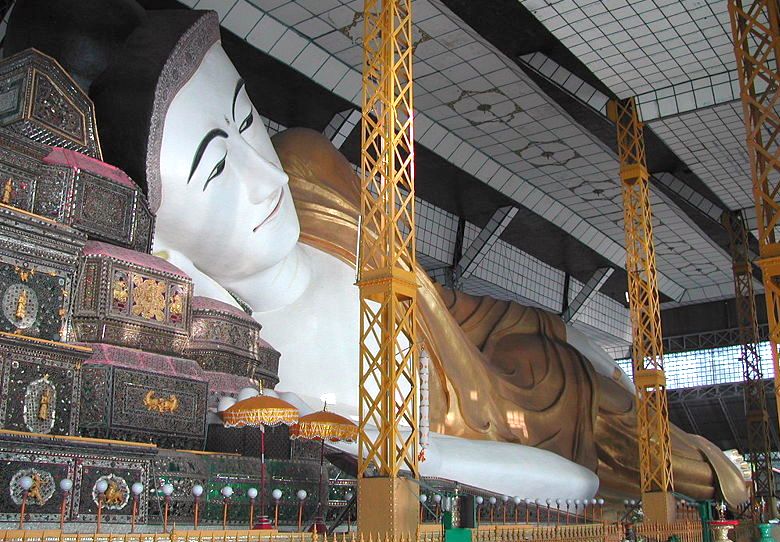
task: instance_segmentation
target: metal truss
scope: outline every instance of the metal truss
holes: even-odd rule
[[[418,410],[417,355],[414,199],[414,183],[411,0],[365,0],[364,54],[362,115],[362,177],[358,285],[360,290],[361,336],[359,403],[360,407],[358,473],[360,478],[370,475],[395,479],[403,468],[418,478]],[[368,427],[375,427],[379,433],[369,432]]]
[[[590,301],[599,291],[604,284],[614,272],[614,268],[608,267],[603,267],[595,270],[586,283],[584,283],[581,289],[572,301],[561,314],[562,320],[567,323],[575,319],[577,315]]]
[[[681,410],[696,434],[703,434],[699,429],[697,421],[690,411],[690,407],[699,407],[706,405],[712,408],[719,407],[723,410],[723,405],[744,401],[745,385],[744,381],[733,382],[713,385],[671,389],[667,391],[668,400],[670,411]],[[725,416],[731,432],[736,443],[741,442],[736,433],[736,427],[747,426],[742,417],[732,415],[732,410],[726,408]],[[780,449],[780,441],[775,425],[772,420],[768,425],[770,442],[770,458],[774,459]],[[761,383],[766,397],[771,398],[774,390],[774,383],[772,379],[763,379]],[[768,401],[768,406],[772,406]]]
[[[745,122],[747,149],[751,165],[752,182],[756,209],[760,258],[757,262],[762,271],[763,275],[769,325],[769,334],[775,374],[775,394],[780,390],[778,383],[778,344],[780,340],[780,245],[777,241],[775,230],[780,220],[780,117],[778,111],[780,96],[780,7],[777,0],[757,0],[753,1],[729,0],[728,4]],[[768,508],[774,512],[774,505]]]
[[[729,328],[720,330],[663,337],[663,351],[667,354],[671,353],[684,352],[733,346],[739,344],[739,328]],[[758,324],[759,341],[768,340],[768,324]]]
[[[704,402],[721,399],[728,400],[743,397],[744,382],[731,382],[727,383],[705,386],[698,386],[687,388],[679,388],[667,390],[668,400],[670,404],[674,403],[685,402],[691,403],[700,402]],[[773,393],[773,382],[769,379],[763,379],[762,382],[765,392]]]
[[[501,207],[495,211],[486,225],[465,251],[455,266],[456,271],[456,275],[459,275],[458,280],[467,279],[475,272],[480,263],[489,252],[498,240],[500,236],[513,219],[518,212],[518,208],[510,205]]]
[[[729,234],[729,245],[732,259],[735,290],[735,299],[743,367],[747,440],[744,455],[751,464],[752,474],[751,508],[755,521],[760,521],[758,499],[763,497],[766,502],[772,502],[775,487],[771,461],[771,449],[769,429],[769,419],[759,351],[759,335],[751,264],[748,251],[748,233],[742,214],[738,212],[723,213],[722,223]]]
[[[673,480],[666,385],[663,363],[661,321],[649,191],[649,176],[646,165],[643,126],[638,116],[635,99],[629,99],[610,102],[608,109],[609,116],[617,124],[617,138],[620,162],[620,173],[623,193],[629,304],[632,324],[632,349],[633,373],[636,390],[638,439],[639,443],[640,486],[649,520],[664,523],[674,520],[673,493]]]

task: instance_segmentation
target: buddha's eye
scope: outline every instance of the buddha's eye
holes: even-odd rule
[[[206,180],[203,187],[203,191],[205,191],[211,181],[220,175],[224,171],[226,163],[227,150],[224,155],[214,167]]]
[[[244,119],[239,127],[239,133],[242,133],[250,127],[253,123],[254,117],[252,112],[250,109],[250,112],[248,116]]]

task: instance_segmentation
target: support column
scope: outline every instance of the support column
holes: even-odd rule
[[[418,478],[419,420],[416,328],[417,294],[414,209],[414,178],[411,0],[365,0],[362,120],[362,155],[361,218],[358,271],[358,284],[360,291],[360,361],[358,473],[358,525],[363,533],[396,538],[415,535],[418,521],[418,486],[414,481],[400,476],[403,469],[413,478]]]
[[[780,7],[777,0],[727,0],[729,10],[746,132],[747,151],[750,160],[753,191],[756,208],[759,250],[758,264],[763,275],[771,347],[774,369],[775,393],[780,394],[778,343],[780,345],[780,245],[777,241],[776,232],[780,215],[780,121],[778,114],[780,96]],[[775,502],[767,506],[775,516]],[[776,403],[780,410],[780,401]]]
[[[759,522],[759,502],[761,498],[770,503],[774,501],[775,486],[771,462],[771,447],[769,421],[759,350],[759,336],[753,282],[752,267],[748,254],[748,235],[742,212],[730,212],[723,215],[722,222],[729,235],[729,246],[733,263],[736,308],[743,366],[744,386],[744,398],[747,427],[747,439],[745,455],[752,468],[751,509],[754,521]]]
[[[610,102],[608,109],[609,116],[616,124],[620,163],[620,173],[623,195],[626,247],[626,266],[633,339],[632,343],[633,375],[636,388],[637,426],[639,450],[640,484],[644,511],[650,521],[664,523],[674,521],[676,508],[674,496],[666,384],[663,362],[660,310],[649,192],[649,176],[647,172],[642,124],[639,118],[634,98]]]

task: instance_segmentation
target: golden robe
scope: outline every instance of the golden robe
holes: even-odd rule
[[[444,289],[431,281],[423,269],[415,269],[418,281],[419,327],[431,358],[430,381],[430,419],[432,431],[467,438],[512,442],[545,449],[589,468],[600,476],[600,495],[617,498],[637,495],[639,478],[634,397],[616,381],[597,373],[588,360],[567,343],[565,326],[559,317],[542,310],[486,297],[476,297]],[[319,133],[305,129],[290,129],[271,138],[288,177],[301,226],[301,241],[354,265],[359,207],[359,181],[347,160]],[[724,498],[732,507],[748,499],[745,485],[737,468],[710,442],[672,427],[672,441],[675,490],[697,499]]]

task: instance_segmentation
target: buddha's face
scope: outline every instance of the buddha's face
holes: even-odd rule
[[[197,71],[172,101],[165,119],[161,152],[162,199],[157,215],[157,237],[168,247],[185,255],[203,272],[216,279],[241,279],[271,267],[288,255],[298,240],[299,225],[285,174],[261,119],[251,103],[241,78],[218,42],[209,49]]]

